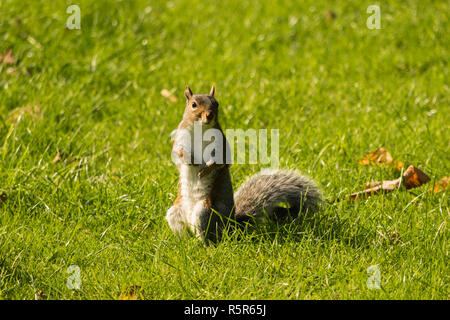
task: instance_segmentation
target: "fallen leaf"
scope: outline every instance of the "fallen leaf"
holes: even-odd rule
[[[404,166],[404,163],[399,161],[393,160],[393,159],[390,153],[384,148],[379,148],[373,152],[366,153],[363,158],[362,160],[358,161],[358,164],[363,165],[373,165],[371,166],[380,165],[387,165],[399,171],[401,171]]]
[[[45,293],[41,290],[37,290],[39,291],[35,294],[35,300],[40,300],[41,298],[45,299],[47,297]]]
[[[7,198],[7,194],[5,192],[1,192],[3,193],[0,193],[0,203],[2,203],[6,202]]]
[[[352,194],[350,195],[350,199],[353,200],[360,198],[365,198],[384,192],[390,192],[394,190],[400,186],[401,182],[401,178],[397,178],[399,179],[392,180],[388,180],[380,182],[371,182],[366,184],[365,186],[365,190],[360,191]]]
[[[436,193],[450,189],[450,185],[449,183],[450,177],[444,177],[437,182],[432,189],[432,192],[435,193]]]
[[[382,193],[387,193],[400,188],[402,184],[405,185],[406,189],[410,189],[415,188],[427,183],[431,180],[424,172],[417,168],[411,165],[404,171],[403,176],[397,179],[393,180],[387,180],[379,182],[380,181],[366,183],[364,190],[352,194],[347,198],[354,200],[360,198],[365,198]],[[341,201],[339,199],[333,202]]]
[[[400,161],[395,160],[390,164],[389,165],[390,167],[398,171],[400,171],[404,168],[405,164],[404,163]]]
[[[3,55],[0,55],[0,63],[5,65],[10,64],[14,64],[15,60],[12,54],[12,50],[10,49],[7,49]]]
[[[382,148],[379,148],[373,152],[366,153],[363,158],[362,160],[358,161],[358,164],[363,165],[375,165],[384,164],[392,162],[393,159],[391,155],[386,149]]]
[[[61,151],[58,151],[52,162],[54,163],[58,163],[64,156],[64,153],[60,152]]]
[[[179,100],[169,91],[165,89],[164,89],[162,90],[161,91],[161,95],[168,99],[170,102],[175,103]]]
[[[406,188],[409,189],[415,188],[427,183],[431,180],[424,172],[417,168],[411,165],[407,169],[404,173],[403,175]]]
[[[119,300],[137,300],[141,298],[141,288],[140,286],[132,285],[132,286],[128,288],[121,293],[119,297]]]

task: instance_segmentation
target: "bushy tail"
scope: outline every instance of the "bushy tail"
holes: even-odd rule
[[[235,215],[237,221],[246,221],[252,218],[258,218],[266,216],[273,219],[277,220],[285,218],[287,214],[296,217],[301,212],[313,212],[317,210],[322,202],[322,194],[313,181],[306,177],[301,175],[295,171],[285,170],[264,170],[245,181],[235,194],[234,198],[235,204]]]

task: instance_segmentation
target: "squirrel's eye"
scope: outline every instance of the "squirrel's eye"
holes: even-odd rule
[[[192,108],[196,108],[197,106],[196,102],[193,102],[192,104]]]

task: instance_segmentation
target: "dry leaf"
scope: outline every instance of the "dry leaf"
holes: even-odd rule
[[[352,194],[347,198],[354,200],[360,198],[365,198],[382,193],[387,193],[399,188],[403,184],[405,185],[406,189],[410,189],[418,187],[429,182],[430,178],[421,170],[411,165],[407,169],[403,174],[403,177],[399,177],[398,179],[373,182],[366,183],[364,190]]]
[[[45,293],[41,290],[38,290],[37,294],[35,294],[35,300],[40,300],[41,298],[45,299],[47,297]]]
[[[427,183],[431,180],[424,172],[417,168],[411,165],[407,169],[404,173],[403,175],[406,188],[409,189],[415,188]]]
[[[119,297],[119,300],[137,300],[141,298],[141,288],[140,286],[132,285],[132,286],[128,288],[121,293]]]
[[[378,148],[376,151],[367,153],[364,156],[362,160],[358,161],[358,164],[363,165],[377,165],[384,164],[392,162],[393,159],[391,155],[386,149],[382,148]]]
[[[401,182],[401,178],[397,178],[399,179],[391,180],[387,180],[380,182],[371,182],[366,184],[365,186],[365,190],[351,194],[349,199],[354,200],[360,198],[365,198],[378,194],[382,192],[389,192],[394,190],[400,186]]]
[[[161,91],[161,95],[168,99],[170,102],[175,103],[179,100],[169,91],[165,89],[164,89],[162,90]]]
[[[58,151],[55,157],[52,162],[54,163],[58,163],[62,158],[63,155],[62,152],[60,152]]]
[[[405,164],[404,163],[400,161],[394,160],[393,162],[389,164],[389,166],[398,171],[400,171],[404,168]]]
[[[373,152],[366,153],[363,158],[362,160],[358,161],[358,164],[363,165],[373,165],[371,166],[380,165],[387,165],[399,171],[404,167],[404,163],[399,161],[393,160],[392,156],[391,155],[386,149],[382,148],[379,148]]]
[[[13,50],[9,49],[8,50],[7,49],[3,55],[0,55],[0,63],[5,65],[10,64],[14,64],[15,60],[13,56],[12,55],[12,51]]]
[[[449,183],[450,177],[445,177],[440,180],[434,185],[434,188],[432,188],[432,192],[435,193],[436,193],[450,189],[450,185]]]

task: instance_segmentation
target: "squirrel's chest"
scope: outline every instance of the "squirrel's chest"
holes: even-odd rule
[[[182,201],[185,206],[190,207],[194,206],[196,202],[208,199],[211,193],[214,184],[214,180],[212,176],[201,177],[203,178],[198,177],[198,173],[200,169],[200,166],[184,165],[180,165],[180,176],[181,190]]]

